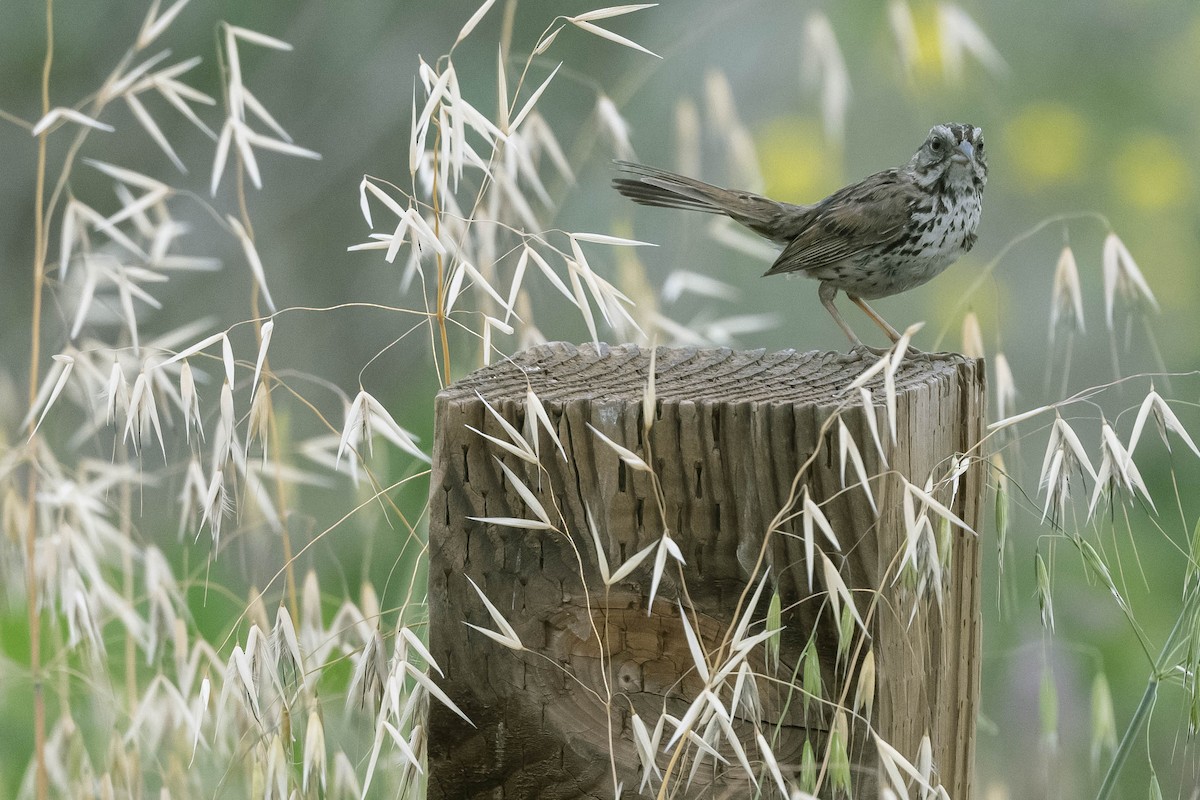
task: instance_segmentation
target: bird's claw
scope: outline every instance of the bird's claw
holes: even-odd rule
[[[947,352],[928,352],[920,350],[910,344],[906,349],[903,359],[910,360],[928,362],[953,360],[960,357],[959,354]],[[890,356],[894,353],[896,347],[877,347],[864,344],[860,342],[852,346],[850,353],[857,356],[868,353],[878,357]]]

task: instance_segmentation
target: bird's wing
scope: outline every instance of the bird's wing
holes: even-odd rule
[[[790,272],[816,270],[838,264],[868,251],[876,250],[903,239],[911,212],[910,205],[920,197],[920,189],[899,170],[888,170],[876,174],[834,193],[814,207],[807,225],[792,238],[765,275],[772,275]]]

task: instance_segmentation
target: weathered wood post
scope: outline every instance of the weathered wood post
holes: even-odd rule
[[[781,596],[781,665],[770,665],[759,646],[750,653],[761,710],[744,701],[729,712],[766,797],[779,797],[755,741],[750,717],[756,713],[785,778],[796,779],[807,739],[820,770],[837,716],[846,722],[856,798],[874,798],[881,781],[875,733],[915,764],[923,735],[930,736],[936,777],[954,800],[969,798],[979,691],[979,545],[974,535],[946,525],[905,481],[923,491],[932,476],[934,497],[978,531],[983,475],[977,444],[982,436],[985,391],[982,363],[962,357],[904,361],[894,375],[896,439],[891,443],[882,372],[867,382],[875,403],[864,411],[859,391],[844,391],[877,357],[837,354],[659,348],[657,352],[655,418],[643,442],[643,400],[651,359],[645,348],[550,344],[476,372],[438,394],[431,489],[429,597],[431,650],[446,674],[440,685],[473,721],[474,727],[432,701],[429,737],[430,798],[613,798],[615,778],[627,797],[656,795],[658,776],[638,795],[642,774],[632,731],[633,712],[651,729],[664,712],[680,720],[706,685],[693,665],[678,607],[687,607],[705,651],[726,657],[736,609],[761,578],[759,556],[770,573],[749,634],[763,631],[772,588]],[[817,534],[816,550],[825,553],[849,587],[869,635],[856,632],[843,655],[819,555],[811,588],[802,531],[803,486],[830,522],[841,551]],[[707,758],[687,784],[696,747],[687,744],[688,757],[669,767],[673,751],[660,746],[657,764],[669,776],[671,797],[751,797],[754,788],[731,748],[718,745],[728,765]],[[686,564],[668,560],[654,604],[647,610],[654,556],[607,590],[600,576],[589,515],[612,570],[668,531]],[[536,518],[498,464],[505,463],[539,501],[558,530],[530,530],[474,521],[472,517]],[[497,627],[466,578],[471,577],[517,632],[525,650],[509,650],[467,626]],[[476,433],[510,440],[483,400],[529,440],[538,436],[539,468]],[[850,466],[843,475],[837,414],[861,453],[878,516]],[[799,664],[813,636],[822,673],[821,700],[803,702]],[[876,667],[873,711],[852,710],[862,662],[869,648]],[[589,426],[647,459],[655,474],[630,468]],[[539,396],[563,450],[528,416],[527,392]],[[914,516],[930,520],[908,539],[904,495]],[[659,744],[666,745],[675,729],[669,722]],[[885,463],[867,415],[875,419]],[[931,586],[939,573],[941,607]]]

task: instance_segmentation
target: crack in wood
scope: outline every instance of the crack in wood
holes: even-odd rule
[[[983,364],[962,357],[902,363],[895,376],[899,441],[893,446],[880,407],[865,409],[843,388],[876,361],[872,355],[659,348],[656,355],[654,425],[643,428],[643,402],[650,351],[636,347],[551,344],[535,347],[470,375],[438,394],[430,516],[430,647],[446,674],[441,687],[471,716],[476,728],[431,702],[428,789],[430,798],[612,797],[610,755],[627,790],[642,776],[627,721],[633,709],[651,726],[664,709],[679,718],[702,687],[678,621],[676,571],[666,570],[654,605],[647,610],[651,558],[613,588],[602,585],[586,516],[592,514],[611,570],[663,534],[651,476],[629,467],[587,428],[588,423],[643,456],[649,443],[672,537],[682,552],[697,632],[707,649],[718,649],[766,538],[766,562],[783,604],[782,671],[759,685],[765,724],[781,724],[774,755],[793,772],[806,739],[821,754],[832,718],[819,704],[806,715],[787,685],[810,636],[815,636],[826,694],[846,690],[847,666],[838,656],[819,566],[810,590],[799,518],[768,535],[768,525],[787,499],[798,469],[820,448],[803,480],[841,538],[842,552],[824,548],[859,598],[883,586],[884,599],[870,625],[878,676],[873,727],[910,758],[928,730],[942,782],[956,800],[968,797],[979,689],[979,546],[972,537],[956,535],[950,557],[946,607],[940,612],[891,573],[904,542],[899,471],[917,485],[958,453],[970,452],[983,435]],[[875,518],[860,487],[842,487],[835,432],[820,430],[837,407],[848,402],[842,418],[864,458],[881,515]],[[561,533],[471,523],[468,516],[528,516],[525,503],[500,472],[494,456],[501,456],[552,515],[561,512]],[[464,427],[470,425],[502,439],[506,433],[483,407],[480,394],[509,422],[537,439],[544,472],[514,458]],[[495,627],[465,580],[468,574],[501,609],[529,650],[511,653],[462,624]],[[874,745],[856,722],[851,745],[857,796],[872,796],[877,781]],[[738,795],[748,784],[739,770],[708,766],[696,789],[674,797]],[[978,531],[984,471],[973,464],[963,476],[952,508]],[[537,393],[561,441],[566,459],[524,409],[527,390]],[[874,414],[887,449],[885,461],[876,451],[865,414]],[[878,404],[884,399],[882,375],[867,384]],[[754,671],[769,674],[758,649],[750,656]],[[753,611],[760,631],[770,598]],[[617,691],[609,705],[597,701],[608,685]]]

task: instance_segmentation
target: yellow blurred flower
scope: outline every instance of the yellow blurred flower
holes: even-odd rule
[[[939,35],[937,5],[928,2],[918,3],[915,9],[902,0],[893,0],[889,8],[890,21],[899,45],[902,59],[910,78],[920,83],[940,84],[943,74],[943,57]]]
[[[1121,199],[1144,210],[1157,210],[1182,202],[1191,187],[1191,172],[1187,162],[1176,143],[1166,135],[1150,132],[1141,132],[1132,136],[1121,145],[1111,161],[1111,176],[1114,190]]]
[[[788,116],[775,119],[756,137],[756,147],[765,184],[765,195],[779,199],[800,203],[815,202],[841,186],[841,150],[839,146],[827,142],[817,121],[801,117]]]
[[[963,77],[968,56],[995,75],[1006,74],[1009,68],[985,32],[967,12],[954,2],[920,0],[914,5],[905,0],[890,0],[888,14],[899,54],[909,80],[919,86],[933,86],[959,82]]]
[[[1032,189],[1069,181],[1079,176],[1084,165],[1086,144],[1086,126],[1081,116],[1070,108],[1056,103],[1045,102],[1030,105],[1021,110],[1003,129],[1003,144],[1007,159],[1023,186]]]

